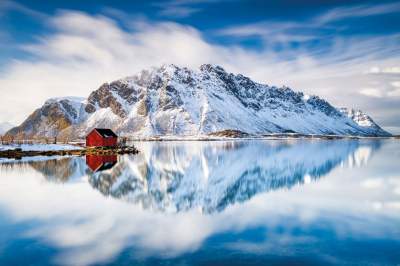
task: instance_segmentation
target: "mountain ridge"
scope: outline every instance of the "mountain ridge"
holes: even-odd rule
[[[228,73],[222,67],[209,64],[202,65],[196,70],[171,64],[142,71],[134,75],[103,84],[85,99],[68,97],[48,99],[42,107],[37,109],[19,126],[7,131],[9,135],[29,137],[52,137],[57,136],[69,139],[82,138],[94,127],[108,127],[116,131],[119,135],[144,137],[161,136],[204,136],[217,132],[228,130],[243,132],[247,134],[258,135],[276,133],[294,132],[304,134],[322,134],[372,136],[390,136],[390,134],[382,129],[367,115],[360,111],[344,108],[337,108],[318,96],[309,96],[286,87],[279,88],[255,82],[241,74]]]

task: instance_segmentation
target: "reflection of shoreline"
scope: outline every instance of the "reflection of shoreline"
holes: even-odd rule
[[[36,156],[38,157],[24,158],[21,160],[16,160],[0,161],[0,171],[6,171],[18,169],[27,169],[32,168],[41,173],[46,180],[53,182],[59,183],[63,183],[68,182],[76,178],[80,178],[86,174],[86,165],[81,157],[69,156]]]

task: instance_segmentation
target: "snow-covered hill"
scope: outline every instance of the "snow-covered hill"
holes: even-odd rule
[[[60,98],[47,101],[44,106],[34,112],[22,125],[11,130],[9,134],[24,134],[28,136],[56,136],[72,138],[83,137],[94,127],[109,127],[121,135],[147,137],[163,135],[186,136],[206,135],[225,130],[235,130],[253,134],[292,132],[308,134],[326,134],[376,136],[387,136],[391,134],[381,129],[369,116],[362,113],[335,108],[326,101],[316,96],[308,96],[287,87],[279,88],[257,83],[240,74],[227,73],[222,67],[206,64],[195,70],[168,65],[143,71],[133,76],[104,84],[98,89],[92,92],[86,100],[74,98]]]

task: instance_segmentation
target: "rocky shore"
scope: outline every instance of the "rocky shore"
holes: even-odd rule
[[[137,154],[139,151],[133,146],[122,146],[120,147],[90,147],[83,149],[60,150],[36,151],[25,151],[21,149],[4,150],[0,151],[0,158],[16,158],[16,159],[24,157],[39,156],[55,156],[74,155],[78,156],[89,155],[105,155],[128,154]]]

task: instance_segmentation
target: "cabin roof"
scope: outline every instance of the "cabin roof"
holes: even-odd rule
[[[110,129],[100,128],[96,128],[93,130],[96,130],[101,136],[105,138],[110,137],[117,137],[117,135]]]

